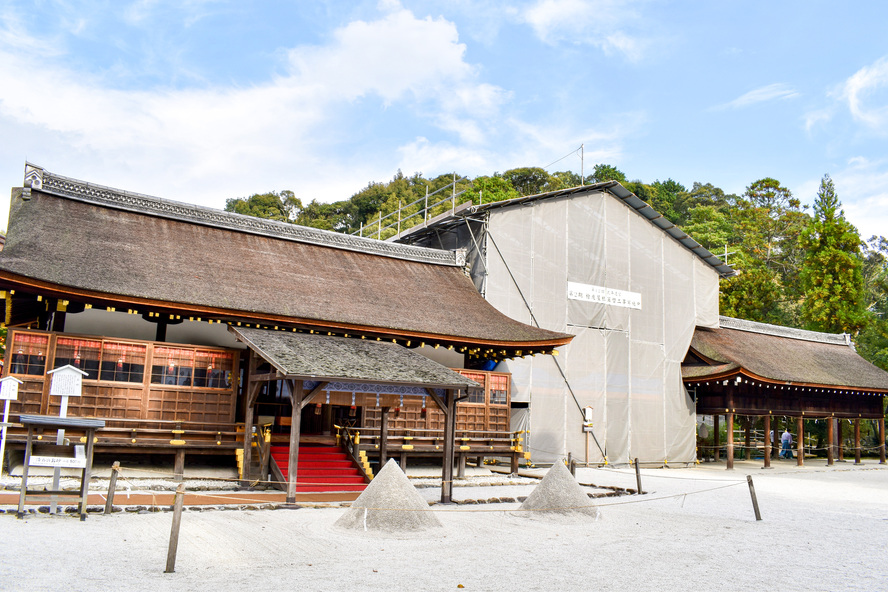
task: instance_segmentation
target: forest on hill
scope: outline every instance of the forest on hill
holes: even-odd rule
[[[804,207],[777,179],[766,177],[749,183],[742,195],[728,194],[713,184],[696,182],[689,188],[671,179],[646,183],[639,180],[629,181],[625,174],[612,165],[598,164],[586,178],[569,171],[549,173],[543,168],[523,167],[472,179],[451,173],[427,179],[418,172],[408,178],[399,171],[389,182],[372,182],[346,200],[330,203],[313,200],[305,205],[291,190],[227,199],[225,210],[334,231],[384,239],[451,208],[462,203],[487,203],[605,181],[618,181],[715,254],[727,254],[727,261],[739,274],[720,282],[720,312],[727,316],[818,331],[852,334],[860,355],[888,371],[888,239],[877,235],[864,240],[844,216],[835,183],[824,175],[813,208]]]

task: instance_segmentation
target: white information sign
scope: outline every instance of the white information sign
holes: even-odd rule
[[[86,468],[86,458],[82,457],[67,457],[45,456],[41,456],[31,455],[29,465],[32,466],[69,468]]]
[[[574,282],[568,282],[567,295],[568,299],[597,303],[640,310],[642,307],[641,294],[639,293],[625,291]]]
[[[67,365],[47,372],[52,375],[50,390],[50,395],[67,397],[74,396],[81,397],[82,385],[82,378],[86,373],[70,365]]]
[[[8,376],[0,380],[0,400],[17,400],[18,388],[22,381],[14,377]]]

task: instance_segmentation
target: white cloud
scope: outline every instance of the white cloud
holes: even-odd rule
[[[289,58],[293,73],[293,84],[310,85],[326,99],[337,98],[351,100],[372,93],[390,102],[409,96],[421,99],[435,96],[438,92],[452,87],[454,83],[462,84],[474,78],[474,68],[464,61],[465,45],[459,43],[455,25],[443,19],[417,19],[410,11],[400,10],[387,15],[381,20],[371,22],[355,21],[336,31],[332,45],[321,47],[301,47],[290,51]]]
[[[888,131],[888,105],[885,96],[874,96],[880,90],[888,86],[888,55],[861,69],[846,80],[839,93],[840,98],[846,101],[849,109],[854,119],[868,127],[873,131],[882,132]]]
[[[746,107],[754,104],[776,100],[785,100],[795,98],[799,96],[798,92],[788,85],[781,83],[776,83],[752,90],[729,102],[714,108],[717,110],[726,109],[734,109]]]
[[[536,35],[545,43],[554,44],[562,42],[590,45],[598,47],[608,54],[618,53],[633,61],[641,60],[649,42],[641,35],[627,33],[623,28],[636,24],[640,18],[633,6],[634,2],[624,2],[616,0],[538,0],[534,5],[523,12],[523,20],[532,27]]]
[[[499,87],[478,81],[475,67],[468,63],[454,24],[443,19],[419,18],[395,5],[388,5],[389,12],[376,21],[354,21],[334,31],[329,45],[296,47],[288,53],[290,73],[247,88],[211,86],[195,89],[124,90],[108,88],[106,78],[69,70],[58,56],[39,56],[27,50],[34,40],[15,36],[8,17],[0,32],[0,102],[0,127],[32,130],[15,145],[31,159],[53,171],[108,185],[220,207],[224,198],[263,190],[291,188],[304,199],[344,199],[369,180],[390,177],[395,153],[383,154],[372,138],[357,138],[343,121],[358,118],[361,97],[377,97],[390,107],[411,111],[421,122],[431,123],[457,135],[460,142],[482,146],[510,94]],[[138,10],[151,10],[151,1],[134,4]],[[430,164],[427,170],[439,170],[448,163]],[[65,155],[47,162],[42,154]],[[43,143],[29,144],[38,135]]]

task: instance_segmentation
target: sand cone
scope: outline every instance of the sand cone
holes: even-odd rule
[[[560,515],[598,517],[599,513],[598,509],[564,464],[559,460],[552,467],[541,481],[522,504],[519,509],[527,511],[520,513],[528,516],[547,515]]]
[[[361,530],[395,532],[418,531],[442,526],[436,515],[428,511],[428,504],[416,490],[394,459],[390,459],[362,493],[335,523],[338,527]]]

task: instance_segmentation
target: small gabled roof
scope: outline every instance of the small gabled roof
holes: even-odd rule
[[[427,234],[434,233],[435,228],[442,229],[463,223],[466,216],[516,205],[532,203],[587,193],[606,192],[618,199],[712,267],[722,277],[729,277],[735,275],[736,271],[645,202],[615,180],[583,186],[477,205],[463,204],[452,211],[439,216],[423,225],[414,227],[391,239],[399,242],[412,241]]]
[[[441,365],[422,355],[395,343],[312,334],[229,327],[232,333],[276,369],[284,378],[413,386],[421,386],[427,388],[475,388],[480,385],[470,379]]]
[[[697,382],[704,380],[725,378],[741,374],[768,382],[785,384],[838,387],[888,392],[888,373],[862,358],[854,349],[849,335],[821,333],[720,316],[720,325],[718,329],[697,328],[691,343],[691,351],[708,363],[704,364],[683,365],[682,372],[685,381]]]

